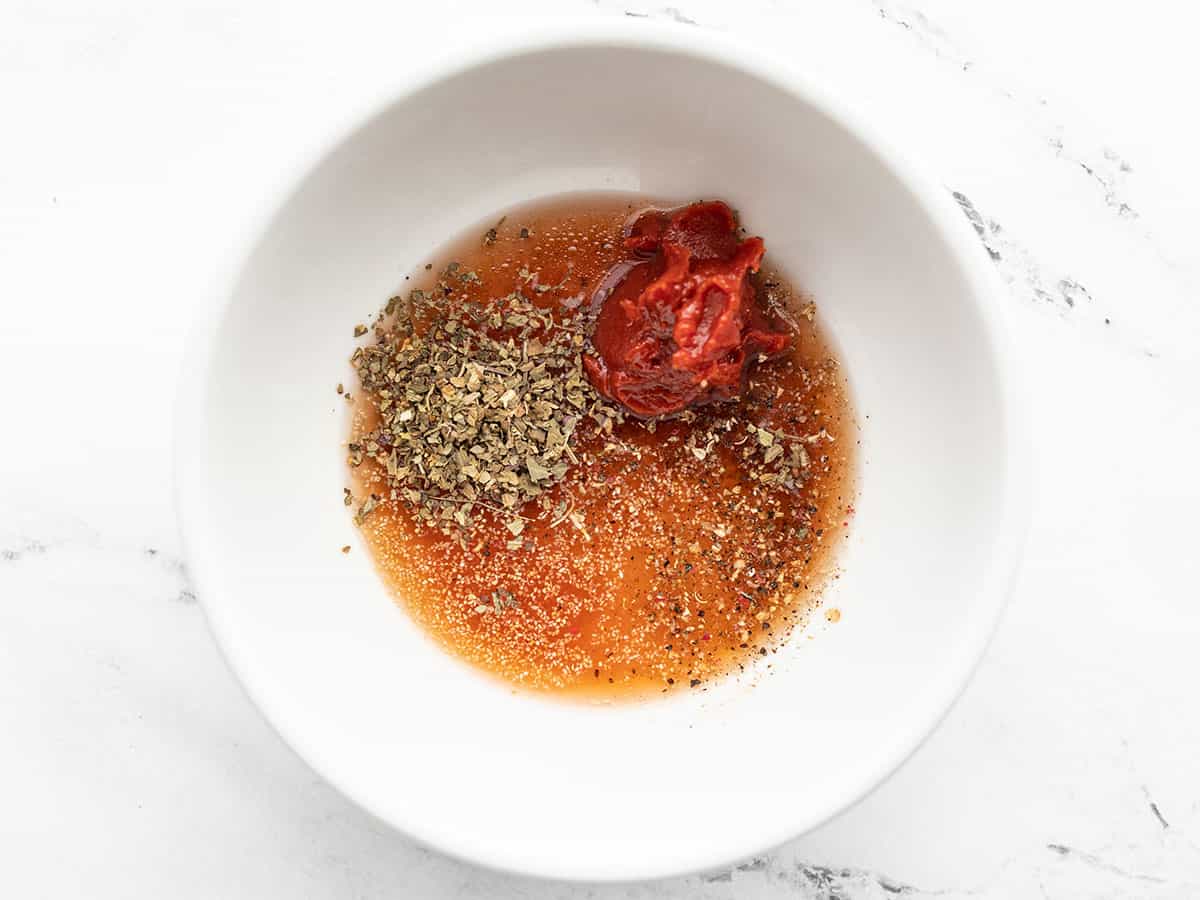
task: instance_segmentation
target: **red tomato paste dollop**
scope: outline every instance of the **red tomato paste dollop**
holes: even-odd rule
[[[790,337],[772,327],[761,308],[750,275],[758,270],[765,248],[760,237],[738,240],[736,218],[726,203],[711,200],[672,210],[652,210],[642,214],[628,227],[625,246],[631,257],[611,270],[592,299],[597,317],[592,340],[595,354],[583,356],[588,379],[599,392],[641,416],[666,415],[697,405],[731,399],[740,393],[748,367],[757,359],[777,355],[789,347]]]

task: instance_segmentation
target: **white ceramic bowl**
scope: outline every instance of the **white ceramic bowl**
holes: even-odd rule
[[[200,330],[179,408],[178,492],[190,563],[215,636],[250,696],[290,746],[347,796],[419,841],[485,865],[544,876],[599,880],[645,878],[715,866],[783,842],[836,814],[886,777],[935,726],[964,686],[998,619],[1017,557],[1025,479],[986,262],[945,192],[918,181],[881,139],[847,113],[828,91],[715,35],[638,25],[541,36],[480,51],[420,82],[357,128],[332,140],[327,153],[271,211],[224,298]],[[518,694],[472,671],[434,646],[386,594],[342,504],[345,413],[332,388],[348,378],[349,330],[398,288],[403,273],[466,226],[510,205],[559,191],[633,189],[666,198],[724,197],[781,263],[813,295],[844,356],[862,425],[859,511],[829,601],[843,610],[843,620],[795,636],[769,672],[699,693],[638,705],[591,707]]]

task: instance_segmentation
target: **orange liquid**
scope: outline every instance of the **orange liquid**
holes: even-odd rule
[[[767,659],[818,603],[821,588],[834,573],[833,554],[852,514],[855,426],[844,376],[830,346],[799,295],[768,264],[758,276],[759,286],[795,338],[791,354],[755,367],[741,400],[700,409],[693,421],[625,422],[607,433],[581,427],[572,448],[580,461],[551,492],[552,508],[564,499],[583,520],[553,522],[531,502],[521,549],[505,549],[512,536],[500,520],[482,518],[467,544],[419,525],[399,501],[384,500],[361,527],[371,554],[398,603],[448,651],[502,679],[532,689],[605,699],[694,690]],[[482,283],[462,288],[482,303],[516,290],[536,271],[540,285],[563,285],[536,298],[549,309],[589,301],[592,291],[614,264],[624,258],[620,232],[631,215],[651,205],[675,206],[622,195],[571,196],[510,211],[491,244],[481,239],[488,224],[438,255],[403,287],[429,289],[451,259],[478,274]],[[805,481],[794,490],[759,482],[743,457],[756,438],[744,432],[747,421],[803,441],[810,463]],[[353,492],[388,495],[382,472],[369,461],[353,472]],[[369,397],[358,392],[353,438],[370,430],[378,419]],[[513,595],[517,605],[496,607],[487,598],[501,588]],[[685,444],[691,434],[703,449],[715,437],[711,451],[699,455]]]

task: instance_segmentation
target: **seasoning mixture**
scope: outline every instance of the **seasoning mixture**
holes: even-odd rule
[[[471,235],[417,273],[371,325],[355,327],[355,336],[371,335],[352,357],[360,389],[344,392],[355,410],[348,454],[353,479],[344,493],[381,573],[401,605],[448,651],[522,687],[607,697],[697,689],[770,655],[811,610],[832,570],[831,554],[851,517],[854,425],[844,378],[815,321],[814,308],[762,262],[762,240],[743,237],[728,206],[710,202],[675,208],[624,195],[573,196],[513,211],[482,233]]]

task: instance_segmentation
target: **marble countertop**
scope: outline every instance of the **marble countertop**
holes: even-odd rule
[[[7,425],[0,463],[0,870],[10,897],[516,898],[722,898],[1187,898],[1200,896],[1200,562],[1194,511],[1200,504],[1200,273],[1196,13],[1174,0],[1146,0],[1134,6],[1065,0],[826,0],[669,0],[441,1],[434,10],[354,0],[328,5],[262,2],[19,0],[0,5],[0,286],[0,363]],[[525,16],[654,18],[741,33],[804,62],[907,144],[956,198],[1008,286],[1002,306],[1017,338],[1036,444],[1033,530],[1013,603],[977,676],[938,732],[881,789],[823,828],[728,870],[645,885],[575,886],[534,882],[475,868],[417,847],[345,802],[284,747],[242,695],[211,641],[180,553],[171,494],[171,403],[187,328],[251,211],[315,145],[320,135],[418,62],[452,52],[459,32]]]

